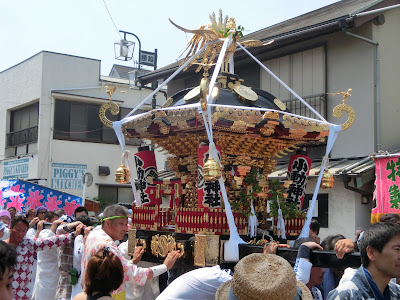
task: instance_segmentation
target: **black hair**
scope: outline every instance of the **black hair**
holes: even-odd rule
[[[323,249],[324,250],[330,251],[334,250],[336,242],[342,239],[346,239],[344,238],[346,237],[340,234],[339,234],[337,235],[331,235],[327,237],[321,242],[321,246]]]
[[[57,209],[59,210],[55,210],[54,213],[58,215],[60,217],[65,214],[64,210],[62,209]]]
[[[10,270],[14,267],[16,263],[17,253],[15,249],[15,248],[8,244],[3,241],[0,241],[0,279],[4,274],[7,269]]]
[[[379,222],[386,223],[391,223],[395,224],[400,225],[400,215],[395,213],[387,213],[383,215],[382,215]]]
[[[44,219],[48,219],[51,223],[52,221],[55,217],[59,217],[59,215],[54,212],[47,211],[44,216]]]
[[[365,268],[368,268],[370,261],[367,254],[367,247],[369,246],[375,249],[380,253],[381,253],[386,244],[393,238],[398,235],[400,235],[400,226],[390,223],[377,223],[370,226],[364,231],[363,236],[359,244],[361,260],[362,264]]]
[[[305,237],[303,238],[298,238],[294,243],[293,247],[294,249],[298,249],[300,246],[302,244],[306,242],[313,242],[315,241],[311,238],[309,237]]]
[[[87,215],[88,215],[88,211],[85,207],[81,206],[80,206],[76,208],[74,212],[74,216],[76,216],[77,213],[81,212],[85,212],[86,214]]]
[[[314,231],[318,236],[320,229],[320,224],[318,220],[316,219],[312,219],[310,225],[310,229]]]
[[[29,229],[29,224],[25,217],[20,215],[18,216],[17,216],[11,221],[11,225],[10,228],[14,228],[14,226],[18,224],[20,222],[24,223]]]
[[[90,217],[86,215],[81,215],[76,218],[76,221],[80,221],[81,222],[86,226],[90,226],[92,225],[92,221]]]

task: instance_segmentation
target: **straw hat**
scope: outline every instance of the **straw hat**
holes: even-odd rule
[[[296,281],[295,274],[290,264],[284,259],[276,255],[255,253],[245,257],[239,261],[235,267],[233,279],[221,285],[217,291],[215,300],[258,300],[263,299],[267,300],[271,299],[288,300],[294,300],[297,294],[297,286],[301,289],[303,300],[313,299],[309,290],[305,285],[300,282]]]

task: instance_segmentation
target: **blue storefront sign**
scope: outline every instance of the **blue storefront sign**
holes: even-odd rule
[[[77,164],[53,163],[52,166],[52,188],[57,189],[78,189],[82,190],[83,188],[82,178],[85,173],[87,169],[87,165]]]
[[[29,174],[29,158],[25,158],[21,159],[13,160],[9,161],[5,161],[3,167],[3,179],[16,178],[28,178]]]

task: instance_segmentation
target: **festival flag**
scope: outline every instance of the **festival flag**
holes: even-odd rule
[[[400,193],[399,189],[400,185],[400,154],[396,155],[392,155],[389,157],[377,157],[374,159],[375,163],[375,190],[373,195],[375,206],[371,212],[371,223],[379,222],[381,216],[386,213],[395,213],[400,214]]]
[[[16,207],[17,211],[25,213],[30,209],[35,209],[40,206],[46,207],[50,212],[58,209],[64,209],[65,213],[72,216],[76,207],[81,206],[83,198],[31,183],[19,180],[0,180],[0,201],[1,207],[7,208],[8,207]]]

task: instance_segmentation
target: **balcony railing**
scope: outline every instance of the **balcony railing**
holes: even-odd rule
[[[34,127],[29,128],[18,131],[12,132],[7,134],[7,147],[11,147],[37,142],[38,136],[38,126],[34,126]]]
[[[288,100],[282,101],[291,112],[295,114],[310,118],[319,119],[313,112],[300,101],[297,99],[290,99]],[[303,97],[304,100],[312,107],[322,116],[326,118],[327,113],[326,102],[326,94],[319,94]]]

